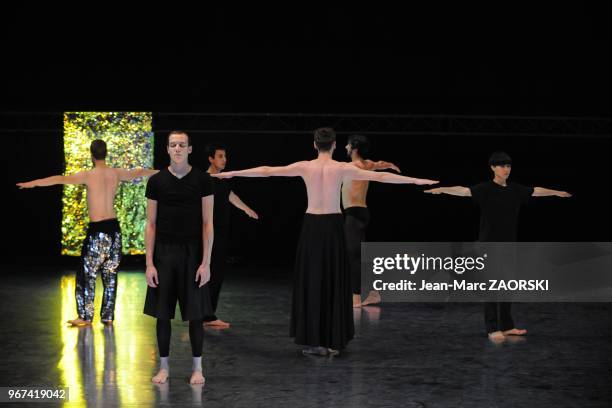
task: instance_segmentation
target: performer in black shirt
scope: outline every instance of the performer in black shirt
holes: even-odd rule
[[[207,283],[210,278],[210,258],[213,241],[213,215],[214,201],[212,179],[207,173],[190,165],[187,157],[193,150],[186,132],[174,131],[169,134],[167,150],[172,163],[150,179],[146,187],[147,207],[147,219],[145,239],[146,251],[146,277],[148,286],[144,313],[157,318],[157,337],[160,356],[160,369],[152,382],[164,384],[169,374],[168,359],[171,334],[170,320],[174,318],[177,299],[180,308],[183,321],[189,321],[189,332],[193,356],[191,384],[204,384],[201,362],[203,342],[203,318],[213,313]]]
[[[213,314],[204,318],[204,325],[220,329],[229,328],[230,324],[217,318],[216,313],[221,287],[223,282],[227,264],[226,260],[229,248],[230,226],[230,203],[244,212],[251,218],[258,219],[258,215],[235,194],[231,180],[214,178],[214,218],[215,240],[212,251],[211,279],[208,285],[212,302]],[[216,143],[207,146],[209,165],[207,172],[211,174],[217,174],[225,169],[227,160],[227,150],[224,145]]]
[[[479,206],[481,215],[480,220],[479,241],[486,242],[515,242],[517,238],[518,217],[521,206],[527,203],[531,197],[556,196],[561,197],[571,197],[570,193],[538,187],[528,187],[508,181],[511,170],[511,159],[509,155],[503,152],[494,152],[488,161],[494,176],[493,180],[467,188],[461,186],[436,188],[424,191],[428,193],[439,194],[443,193],[457,196],[472,197],[475,203]],[[511,312],[511,302],[485,302],[484,309],[486,329],[490,339],[495,342],[503,340],[506,335],[524,335],[528,331],[515,327]]]

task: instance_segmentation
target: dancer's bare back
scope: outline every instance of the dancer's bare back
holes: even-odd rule
[[[366,203],[366,199],[369,185],[369,181],[365,180],[359,180],[345,179],[342,183],[342,204],[344,208],[355,207],[367,207]],[[371,162],[354,161],[350,163],[359,168],[366,170],[373,170],[374,166]]]
[[[346,172],[347,163],[340,162],[330,159],[317,158],[316,160],[300,162],[302,169],[300,174],[306,185],[308,200],[308,206],[306,212],[313,214],[323,214],[340,213],[340,193],[342,181],[345,176]]]
[[[90,220],[93,222],[117,217],[114,210],[114,200],[118,185],[120,181],[120,169],[108,168],[95,168],[89,171],[85,172],[85,183],[87,190],[87,198]]]
[[[327,155],[321,155],[315,160],[297,162],[287,166],[276,167],[264,166],[245,170],[224,172],[210,175],[217,178],[230,178],[236,176],[247,177],[290,176],[300,176],[305,181],[308,198],[308,204],[307,213],[316,214],[328,214],[341,213],[340,204],[341,185],[344,179],[372,181],[399,184],[434,184],[438,181],[408,177],[387,173],[379,173],[362,169],[350,163],[336,161]]]
[[[92,222],[115,218],[114,203],[115,196],[119,182],[132,180],[139,177],[154,175],[158,170],[144,169],[137,169],[131,170],[120,168],[115,168],[104,166],[96,166],[92,170],[84,171],[64,176],[53,176],[46,178],[23,183],[16,183],[21,188],[44,187],[59,184],[81,184],[86,186],[89,217]]]

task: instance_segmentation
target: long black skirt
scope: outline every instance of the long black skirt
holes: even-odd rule
[[[296,256],[290,336],[294,337],[297,344],[312,346],[320,346],[336,349],[343,349],[354,336],[354,328],[349,264],[346,252],[343,218],[341,214],[328,214],[318,215],[306,213],[304,219]]]

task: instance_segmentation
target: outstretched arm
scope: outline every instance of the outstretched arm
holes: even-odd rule
[[[390,169],[395,171],[399,173],[401,173],[400,169],[394,164],[390,162],[382,161],[378,161],[374,162],[374,161],[367,159],[369,160],[365,160],[366,164],[366,169],[368,170],[372,170],[377,171]]]
[[[471,191],[469,188],[461,186],[455,186],[453,187],[440,187],[424,191],[425,193],[436,194],[447,194],[456,196],[471,197]]]
[[[376,181],[384,183],[401,184],[411,184],[424,185],[437,184],[438,181],[433,180],[408,177],[390,173],[379,173],[367,170],[360,169],[348,163],[343,166],[344,177],[354,180],[361,180]]]
[[[258,219],[258,214],[254,211],[247,205],[232,191],[231,190],[229,197],[229,201],[236,207],[240,209],[246,213],[249,217],[256,219]]]
[[[84,172],[79,172],[69,175],[61,175],[51,176],[46,178],[38,179],[32,181],[19,183],[15,184],[22,189],[24,188],[43,187],[61,184],[86,184],[86,173],[88,172],[82,171]]]
[[[148,177],[156,174],[160,170],[152,169],[141,168],[129,169],[120,168],[116,169],[119,175],[120,181],[130,181],[142,177]]]
[[[555,196],[561,197],[563,198],[567,198],[573,196],[569,193],[564,191],[560,191],[538,187],[534,187],[534,190],[532,196],[536,197]]]
[[[275,167],[267,166],[263,166],[244,170],[223,172],[219,173],[211,174],[212,177],[220,178],[243,177],[260,177],[281,176],[290,177],[301,176],[306,162],[302,161],[291,164],[287,166],[279,166]]]

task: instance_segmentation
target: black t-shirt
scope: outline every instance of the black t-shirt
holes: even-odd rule
[[[175,176],[166,168],[149,178],[146,188],[146,198],[157,201],[156,236],[156,240],[171,242],[190,242],[202,240],[202,198],[213,194],[212,179],[209,174],[193,166],[191,171],[180,179]]]
[[[228,179],[223,179],[213,178],[214,194],[214,224],[217,232],[217,228],[222,228],[226,229],[229,225],[231,212],[230,209],[229,195],[232,190],[233,183]]]
[[[526,204],[532,195],[534,190],[532,187],[527,187],[520,184],[507,182],[507,186],[501,186],[493,181],[489,181],[470,187],[471,194],[473,199],[480,208],[481,213],[480,222],[479,241],[504,242],[511,242],[516,241],[517,235],[518,217],[521,205]]]

